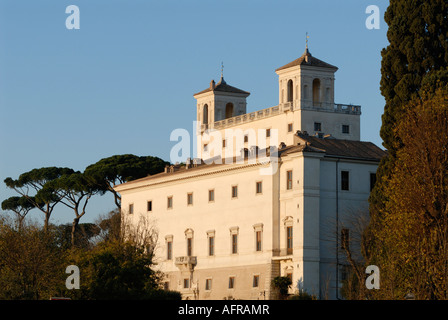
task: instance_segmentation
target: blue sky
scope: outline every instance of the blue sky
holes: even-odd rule
[[[0,202],[15,194],[4,186],[3,180],[7,177],[17,178],[23,172],[46,166],[65,166],[81,171],[102,158],[117,154],[154,155],[169,161],[170,148],[176,143],[170,141],[170,132],[177,128],[191,129],[196,110],[193,94],[207,88],[211,79],[219,80],[222,60],[227,83],[250,92],[247,112],[278,105],[278,84],[275,69],[299,57],[305,49],[305,32],[309,33],[309,48],[313,56],[339,67],[336,74],[335,99],[337,103],[362,105],[361,139],[382,146],[379,132],[384,104],[379,88],[381,59],[381,49],[388,45],[383,17],[389,1],[279,0],[175,0],[152,1],[148,0],[38,0],[0,0]],[[114,208],[112,197],[104,196],[93,199],[82,222],[90,222]],[[67,30],[65,8],[76,4],[80,10],[80,30]],[[380,8],[380,30],[366,28],[366,7],[373,4]],[[66,223],[73,219],[71,211],[61,205],[55,209],[51,223]],[[30,216],[42,221],[42,215],[37,211],[31,211]]]

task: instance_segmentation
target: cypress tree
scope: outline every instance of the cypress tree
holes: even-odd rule
[[[389,46],[382,50],[382,61],[381,70],[382,76],[380,84],[381,92],[385,98],[386,102],[382,118],[381,137],[384,142],[384,146],[394,156],[396,149],[392,133],[393,129],[400,120],[400,116],[403,112],[403,107],[409,101],[421,95],[422,86],[427,85],[430,90],[438,79],[446,80],[448,61],[448,23],[447,19],[448,9],[448,2],[444,0],[432,0],[428,1],[420,0],[391,0],[384,17],[389,27],[387,34]],[[432,80],[425,80],[425,76]]]
[[[384,208],[384,204],[387,200],[387,196],[384,191],[384,185],[394,166],[395,155],[401,144],[395,138],[393,133],[401,118],[409,101],[421,97],[423,91],[434,92],[436,88],[446,86],[448,81],[448,2],[444,0],[391,0],[384,16],[385,21],[389,26],[387,34],[389,45],[382,50],[381,79],[380,86],[381,92],[385,99],[385,104],[380,134],[383,141],[383,145],[388,151],[388,156],[381,162],[377,172],[377,183],[370,197],[370,208],[371,214],[377,214]]]
[[[381,161],[377,171],[377,182],[369,198],[371,219],[370,224],[364,235],[366,261],[375,264],[390,260],[391,248],[393,252],[393,240],[392,247],[387,247],[384,236],[388,234],[391,241],[401,230],[389,230],[394,227],[384,220],[387,215],[390,219],[392,212],[388,212],[392,196],[391,179],[398,166],[397,155],[405,145],[397,133],[397,129],[411,108],[417,104],[416,102],[435,93],[439,87],[446,88],[448,83],[448,0],[390,0],[390,4],[385,13],[384,18],[389,27],[387,34],[389,45],[382,50],[381,79],[380,86],[381,92],[385,99],[385,104],[380,134],[383,141],[383,145],[388,151],[388,156]],[[397,285],[400,281],[399,276],[394,280]],[[392,292],[389,297],[397,297]],[[378,237],[381,233],[382,239]]]

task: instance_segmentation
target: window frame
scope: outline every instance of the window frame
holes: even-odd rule
[[[255,192],[258,196],[259,195],[263,193],[263,181],[256,181],[256,188]]]
[[[183,281],[184,279],[183,284],[183,289],[188,289],[192,288],[190,286],[190,279],[188,278],[184,278]]]
[[[231,190],[231,198],[233,199],[237,199],[238,197],[238,185],[232,185]]]
[[[228,289],[235,289],[235,276],[229,276],[228,287]]]
[[[206,278],[205,281],[205,291],[211,291],[212,289],[212,278]]]
[[[238,254],[238,235],[239,234],[235,233],[231,235],[231,253],[234,254]]]
[[[208,200],[209,204],[210,202],[214,202],[215,200],[215,189],[209,189],[208,192]],[[211,196],[212,194],[212,198]]]
[[[255,251],[257,252],[261,252],[263,251],[262,246],[262,239],[263,237],[262,230],[255,230]]]
[[[173,260],[173,241],[174,240],[170,239],[166,241],[167,247],[167,253],[166,260]]]
[[[286,173],[286,190],[292,190],[293,188],[293,170],[287,170]]]
[[[258,274],[254,275],[253,276],[253,281],[252,288],[258,288],[260,283],[260,275]]]
[[[208,256],[215,256],[215,236],[213,235],[209,235],[208,238]]]
[[[188,192],[187,195],[187,206],[192,206],[193,204],[193,192]]]
[[[348,170],[341,170],[340,173],[340,190],[343,191],[350,191],[350,171]],[[344,174],[346,174],[346,177],[344,177]]]
[[[292,255],[293,253],[293,226],[286,226],[286,254],[288,255]]]
[[[187,237],[187,248],[186,248],[187,250],[186,255],[189,257],[193,256],[193,238],[191,237]]]

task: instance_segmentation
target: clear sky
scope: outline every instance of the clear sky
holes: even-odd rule
[[[212,79],[219,80],[222,60],[224,64],[224,75],[227,83],[249,92],[247,112],[278,105],[278,82],[275,69],[301,56],[305,48],[305,32],[309,33],[309,49],[312,55],[340,68],[336,74],[335,99],[337,103],[362,105],[361,139],[382,146],[379,134],[384,104],[379,88],[381,59],[381,50],[388,45],[383,17],[389,1],[335,0],[158,0],[0,0],[0,202],[16,193],[6,188],[3,181],[6,177],[18,178],[20,174],[35,168],[50,166],[68,167],[81,171],[102,158],[125,153],[157,156],[168,161],[171,148],[175,143],[170,141],[170,132],[178,127],[191,131],[196,114],[196,106],[193,94],[207,88]],[[82,222],[90,222],[114,208],[112,197],[98,197],[92,201]],[[80,30],[67,30],[65,9],[71,4],[80,8]],[[366,7],[376,4],[380,10],[380,29],[366,29]],[[49,222],[66,223],[73,219],[73,213],[59,204]],[[28,215],[42,221],[43,215],[35,209]]]

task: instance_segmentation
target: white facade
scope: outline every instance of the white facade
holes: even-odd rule
[[[242,163],[202,164],[173,165],[160,174],[130,182],[114,187],[121,194],[123,218],[136,225],[142,216],[151,220],[159,232],[155,261],[158,269],[165,273],[167,288],[180,291],[185,299],[270,299],[276,297],[270,281],[277,276],[290,276],[293,284],[292,293],[297,286],[321,298],[339,298],[336,288],[340,285],[339,264],[343,260],[336,249],[341,221],[358,210],[366,209],[372,177],[384,152],[371,143],[359,141],[360,106],[343,106],[334,104],[334,72],[338,69],[314,58],[306,51],[302,57],[277,70],[279,77],[279,106],[247,114],[245,98],[250,94],[227,85],[223,79],[217,84],[211,83],[210,88],[197,94],[197,120],[204,123],[198,130],[198,135],[209,129],[219,130],[224,138],[226,128],[261,131],[268,129],[278,130],[278,140],[273,150],[264,157],[250,158],[250,151]],[[240,154],[236,144],[222,143],[222,149],[231,148],[235,156]],[[262,174],[276,158],[273,174]],[[249,140],[242,145],[248,149],[260,141]],[[198,139],[199,152],[204,149],[204,142]],[[342,125],[349,125],[348,133],[343,133]],[[317,78],[321,85],[312,87]],[[321,124],[320,130],[315,126],[314,121]]]

